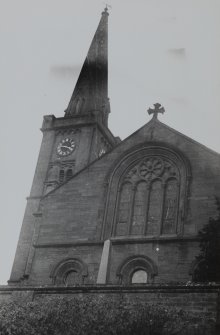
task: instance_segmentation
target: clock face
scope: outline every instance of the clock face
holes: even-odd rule
[[[57,154],[60,156],[66,156],[71,154],[75,148],[76,145],[75,144],[74,140],[69,138],[66,138],[64,139],[58,144],[57,149]]]

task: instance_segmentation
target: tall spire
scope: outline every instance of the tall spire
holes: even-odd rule
[[[108,8],[106,7],[103,12],[97,29],[89,49],[87,56],[85,60],[78,79],[73,93],[68,106],[65,112],[65,117],[93,113],[100,114],[103,123],[107,126],[107,121],[110,110],[108,95],[108,14]]]

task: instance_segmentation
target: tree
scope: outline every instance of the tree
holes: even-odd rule
[[[196,258],[198,264],[194,272],[194,281],[205,282],[220,282],[220,200],[216,197],[216,201],[218,212],[218,216],[215,218],[210,218],[208,224],[198,233],[201,239],[200,244],[200,254]]]

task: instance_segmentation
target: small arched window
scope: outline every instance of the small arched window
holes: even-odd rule
[[[71,178],[73,175],[72,169],[68,169],[66,173],[66,178],[67,180]]]
[[[132,284],[143,284],[147,283],[148,279],[148,275],[146,271],[144,270],[138,270],[136,271],[132,274],[131,281]]]
[[[82,261],[78,259],[71,258],[69,259],[65,259],[56,265],[54,269],[53,269],[50,277],[52,278],[53,284],[60,285],[71,286],[83,284],[85,279],[88,275],[88,272],[87,265],[82,262]]]
[[[62,183],[64,182],[65,173],[63,169],[61,169],[59,173],[59,182]]]
[[[78,272],[74,270],[70,270],[72,271],[69,271],[66,275],[64,279],[64,284],[67,286],[72,286],[76,285],[80,283],[80,277]]]
[[[151,283],[154,281],[154,277],[158,274],[157,266],[155,264],[151,259],[146,256],[140,255],[133,255],[135,256],[128,257],[119,267],[115,275],[119,278],[118,279],[119,284],[124,284],[128,285],[133,284],[142,284]]]

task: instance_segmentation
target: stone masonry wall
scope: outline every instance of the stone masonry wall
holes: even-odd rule
[[[91,243],[103,243],[105,239],[114,238],[111,234],[112,217],[106,209],[108,207],[107,198],[109,182],[113,171],[119,164],[123,164],[124,157],[142,148],[154,145],[169,148],[182,154],[190,164],[191,176],[187,201],[186,215],[181,219],[184,223],[182,239],[188,238],[188,242],[179,243],[178,236],[176,243],[163,244],[159,253],[155,254],[154,250],[155,244],[155,237],[151,242],[141,243],[133,237],[133,245],[129,245],[131,237],[123,236],[124,241],[128,240],[128,247],[125,242],[123,248],[114,245],[112,251],[114,255],[111,259],[111,266],[114,272],[119,265],[119,261],[123,261],[130,255],[144,255],[150,257],[156,264],[158,268],[158,278],[161,276],[161,282],[182,282],[190,280],[189,269],[199,251],[197,247],[199,241],[195,241],[199,230],[208,222],[209,218],[218,215],[214,196],[220,196],[220,156],[210,150],[159,122],[154,123],[150,122],[130,136],[109,152],[76,174],[73,178],[45,196],[39,209],[40,216],[35,221],[35,235],[32,241],[35,251],[30,250],[28,261],[30,271],[24,273],[18,259],[16,268],[22,279],[22,274],[29,274],[29,280],[28,285],[50,285],[49,268],[70,255],[79,258],[88,265],[93,273],[90,283],[94,283],[102,252],[102,244],[95,247]],[[21,255],[24,255],[23,248],[25,240],[20,240]],[[116,278],[111,277],[109,282],[117,284]],[[84,243],[84,248],[79,247],[79,243]],[[159,244],[164,237],[159,236]],[[21,257],[23,262],[27,261],[25,257]],[[28,236],[28,246],[30,242],[30,236]],[[149,239],[148,235],[143,238]],[[25,232],[29,230],[24,227]]]
[[[65,297],[70,298],[76,295],[92,295],[94,294],[110,296],[114,299],[118,299],[122,295],[129,301],[136,300],[137,298],[147,303],[159,304],[159,305],[163,306],[180,308],[189,312],[193,312],[202,314],[214,319],[218,325],[219,323],[219,317],[217,314],[218,310],[220,285],[213,285],[208,286],[204,285],[190,286],[147,285],[117,286],[112,285],[102,286],[86,286],[65,287],[33,287],[25,288],[2,286],[0,288],[0,301],[31,301],[37,299],[43,299],[46,297]]]

